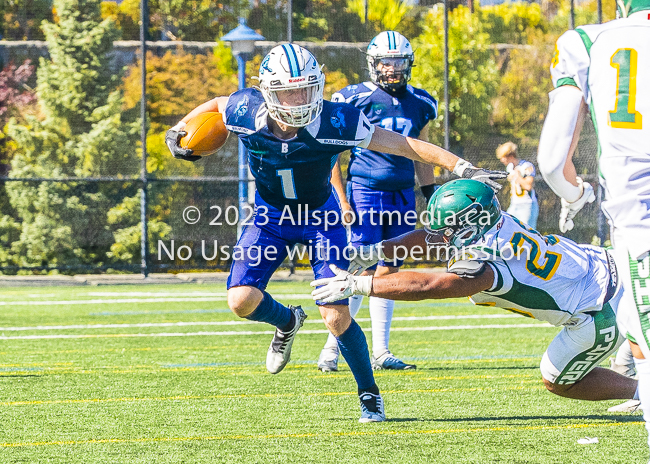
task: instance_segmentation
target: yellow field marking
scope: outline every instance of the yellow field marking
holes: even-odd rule
[[[505,374],[501,375],[478,375],[456,376],[421,377],[430,373],[427,372],[417,371],[406,372],[400,371],[401,372],[388,373],[374,372],[375,377],[400,375],[400,377],[407,376],[416,377],[414,376],[420,377],[416,380],[455,380],[478,379],[521,378],[536,378],[541,377],[541,375],[527,374],[515,374],[509,375]],[[341,378],[346,377],[350,374],[342,371],[341,373],[327,374],[316,374],[309,376],[313,378]]]
[[[103,398],[81,399],[53,400],[42,400],[22,401],[0,402],[0,406],[50,405],[63,404],[81,404],[104,403],[131,402],[158,401],[201,400],[224,399],[231,399],[280,398],[334,396],[344,396],[357,395],[357,392],[322,392],[309,394],[283,393],[243,394],[207,395],[183,395],[164,397],[141,397]],[[382,392],[384,395],[397,394],[426,393],[466,392],[481,391],[505,391],[543,388],[541,387],[525,387],[517,386],[498,388],[484,388],[480,387],[468,388],[413,389],[409,390],[389,390]]]
[[[502,379],[525,378],[541,378],[541,374],[515,374],[509,375],[505,374],[503,375],[479,375],[457,376],[448,376],[430,377],[419,379],[417,380],[455,380],[478,379]]]
[[[195,441],[262,440],[288,438],[314,438],[337,437],[374,436],[397,436],[472,433],[509,432],[544,430],[564,430],[625,426],[633,425],[638,426],[643,425],[643,422],[632,422],[620,423],[616,422],[600,424],[588,423],[548,426],[524,426],[469,428],[422,430],[379,430],[324,433],[274,434],[203,436],[177,437],[163,437],[122,439],[118,438],[83,440],[50,441],[32,442],[0,443],[0,447],[8,448],[62,445],[83,445],[106,444],[180,442]]]

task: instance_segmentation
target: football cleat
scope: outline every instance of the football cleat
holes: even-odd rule
[[[642,410],[640,400],[630,399],[624,403],[608,408],[608,412],[631,413]]]
[[[376,395],[370,392],[362,392],[359,396],[362,414],[359,420],[360,423],[378,422],[382,422],[386,420],[386,416],[385,416],[383,400],[380,394]]]
[[[277,328],[270,346],[267,353],[266,364],[267,370],[272,374],[276,374],[282,371],[290,359],[292,345],[294,341],[297,332],[302,327],[303,323],[307,316],[300,306],[295,306],[289,305],[288,308],[293,312],[295,319],[295,325],[290,331],[284,332]]]
[[[318,369],[323,372],[334,372],[338,371],[338,363],[339,353],[337,349],[336,350],[327,348],[324,348],[321,352],[317,363]]]
[[[395,357],[390,351],[387,351],[376,359],[373,355],[371,363],[373,370],[413,370],[417,368],[417,366],[413,364],[408,364]]]

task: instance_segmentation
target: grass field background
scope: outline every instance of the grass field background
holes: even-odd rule
[[[494,308],[475,307],[464,300],[396,304],[390,347],[395,354],[418,365],[416,372],[378,372],[375,377],[384,397],[388,422],[376,424],[358,424],[359,406],[352,374],[344,363],[338,373],[320,374],[315,362],[325,340],[325,329],[306,283],[274,283],[268,290],[284,303],[301,304],[309,316],[294,345],[291,362],[279,376],[266,373],[264,360],[272,335],[271,326],[239,320],[227,310],[224,285],[122,286],[0,289],[0,463],[60,462],[65,463],[465,463],[647,463],[646,435],[641,415],[609,414],[606,408],[619,402],[582,402],[559,398],[544,390],[538,366],[545,348],[560,329]],[[357,319],[364,330],[370,327],[366,301]],[[598,437],[599,444],[579,445],[578,438]]]

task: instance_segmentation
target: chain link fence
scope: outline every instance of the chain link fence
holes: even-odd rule
[[[76,174],[65,169],[66,157],[57,159],[60,167],[41,173],[14,162],[0,181],[0,250],[0,273],[86,272],[143,272],[140,242],[142,226],[140,219],[142,180],[140,176],[142,149],[137,137],[131,137],[116,157],[102,158],[102,144],[85,141],[103,163],[101,170],[89,168]],[[185,114],[166,114],[157,127],[158,133],[150,128],[147,139],[146,217],[148,226],[149,255],[146,259],[146,272],[170,272],[200,269],[227,270],[232,258],[230,251],[236,242],[238,217],[238,150],[236,137],[232,136],[219,152],[194,164],[173,160],[166,150],[161,134]],[[331,74],[337,72],[343,85],[367,79],[364,42],[340,43],[304,43]],[[504,169],[495,156],[496,147],[507,140],[519,140],[488,121],[475,121],[471,134],[457,141],[452,138],[451,150],[475,164],[492,169]],[[604,242],[608,232],[597,201],[580,213],[574,230],[565,235],[577,241],[589,244],[597,238]],[[597,140],[592,124],[586,121],[574,160],[581,176],[595,185],[597,181]],[[543,233],[558,233],[559,200],[538,175],[535,186],[540,206],[538,229]],[[203,53],[211,56],[217,44],[189,44],[175,43],[173,53]],[[536,164],[536,143],[528,141],[520,145],[520,157]],[[258,42],[252,64],[256,63],[276,42]],[[495,63],[502,65],[508,47],[492,47]],[[124,65],[138,57],[138,53],[131,50],[132,56],[120,55],[119,47],[114,62]],[[442,101],[440,81],[425,88]],[[307,260],[294,259],[285,261],[286,267],[308,266]],[[503,209],[507,209],[509,192],[507,185],[499,195]],[[159,48],[152,42],[153,55],[161,56],[170,49],[169,44]],[[452,117],[450,121],[452,133],[467,122]],[[441,141],[443,128],[432,127],[432,140]],[[451,178],[448,173],[436,171],[439,184]],[[5,64],[12,59],[5,46],[0,52]],[[418,211],[424,210],[424,198],[417,191]],[[150,100],[148,110],[153,111],[162,103]],[[469,99],[465,104],[469,113],[482,114],[479,110],[473,111]],[[185,112],[202,102],[187,102]],[[220,95],[222,90],[216,88],[209,91],[212,96]],[[535,122],[537,132],[541,132],[542,118]],[[174,88],[163,99],[175,99]],[[31,45],[37,55],[44,55],[43,50]],[[348,154],[344,154],[341,161],[345,168]],[[99,171],[101,175],[82,175]],[[278,30],[278,41],[284,38]],[[28,221],[31,227],[21,227]],[[185,76],[177,76],[181,83]],[[421,60],[418,65],[429,65]]]

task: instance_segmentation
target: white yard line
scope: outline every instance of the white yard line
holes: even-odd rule
[[[80,300],[56,301],[12,301],[0,302],[0,306],[38,306],[61,305],[87,305],[108,304],[131,303],[151,303],[174,302],[190,302],[221,301],[225,301],[226,297],[208,297],[190,298],[182,297],[180,298],[150,298],[106,299]]]
[[[146,337],[179,337],[202,336],[232,336],[255,335],[273,335],[275,331],[230,331],[226,332],[204,332],[182,333],[110,334],[81,334],[69,335],[65,334],[57,335],[37,335],[15,336],[0,336],[0,340],[25,340],[48,339],[70,339],[93,338],[123,338]],[[552,326],[546,323],[541,324],[531,323],[526,324],[498,325],[477,325],[455,326],[408,327],[394,327],[390,330],[403,332],[414,331],[434,331],[467,330],[502,329],[535,328],[547,328]],[[301,330],[299,334],[325,334],[330,333],[326,330]],[[364,332],[369,332],[371,328],[364,328]]]
[[[0,301],[0,306],[36,306],[59,305],[83,305],[106,304],[137,303],[185,302],[225,301],[226,301],[226,293],[221,294],[212,294],[212,297],[188,297],[184,296],[178,297],[137,298],[94,299],[88,300],[72,300],[32,301]],[[284,294],[275,296],[282,298],[312,300],[311,294]]]
[[[201,292],[197,291],[159,292],[112,292],[108,291],[102,292],[95,291],[91,292],[85,292],[84,294],[89,296],[110,297],[119,296],[142,297],[161,297],[178,296],[191,297],[206,296],[223,297],[227,296],[227,292]]]
[[[58,330],[89,329],[124,328],[167,327],[200,326],[228,326],[239,325],[262,324],[254,321],[245,321],[237,320],[235,321],[205,321],[146,323],[131,323],[97,324],[59,325],[25,326],[19,327],[0,327],[0,332],[5,331],[35,331]],[[434,320],[473,319],[518,318],[522,316],[514,314],[486,314],[484,315],[448,315],[417,317],[394,317],[392,321],[411,321]],[[310,319],[305,321],[306,324],[319,324],[323,323],[321,319]],[[356,322],[370,322],[371,318],[356,318]]]

